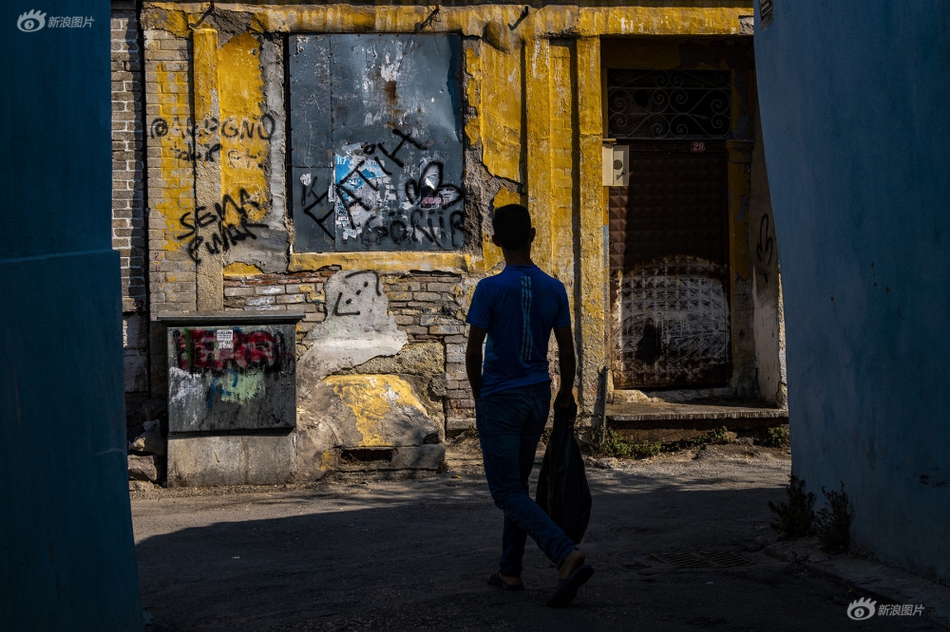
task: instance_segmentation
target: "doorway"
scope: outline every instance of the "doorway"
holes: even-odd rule
[[[626,183],[608,188],[611,323],[611,367],[615,388],[628,389],[716,387],[727,384],[732,374],[729,282],[728,159],[725,143],[731,132],[731,73],[727,71],[608,69],[606,73],[607,133],[611,141],[627,147]]]

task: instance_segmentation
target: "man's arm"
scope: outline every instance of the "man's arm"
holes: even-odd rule
[[[576,372],[576,359],[572,332],[572,328],[569,326],[554,328],[554,333],[558,348],[560,383],[560,388],[555,400],[555,410],[563,410],[574,404],[573,388]]]
[[[472,390],[473,398],[477,400],[480,397],[482,384],[482,346],[487,334],[487,330],[473,325],[470,326],[468,341],[465,356],[466,373]]]

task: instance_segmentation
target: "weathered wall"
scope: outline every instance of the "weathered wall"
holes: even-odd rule
[[[108,5],[102,2],[51,0],[36,11],[34,4],[18,0],[4,4],[0,17],[6,33],[0,45],[10,97],[0,100],[0,117],[9,122],[30,122],[29,142],[16,143],[15,155],[8,154],[3,166],[4,220],[18,227],[0,235],[0,290],[5,298],[0,313],[4,325],[0,337],[0,544],[0,630],[142,630],[142,621],[127,482],[123,396],[119,257],[110,240],[110,19]]]
[[[757,16],[756,53],[763,128],[771,196],[781,248],[788,344],[789,409],[794,471],[819,498],[821,488],[837,489],[842,482],[854,509],[852,542],[883,560],[950,581],[950,542],[945,536],[950,517],[950,441],[944,382],[946,359],[950,351],[950,311],[946,281],[950,276],[947,166],[950,162],[950,85],[946,82],[950,43],[950,7],[941,2],[899,3],[876,1],[862,4],[859,11],[844,3],[774,3],[774,20],[762,29]]]
[[[145,153],[142,123],[144,99],[139,21],[135,3],[131,1],[112,1],[111,6],[112,149],[112,247],[119,252],[122,287],[123,337],[125,367],[124,388],[128,396],[141,398],[148,395],[149,386],[148,365],[148,319],[146,265],[146,238],[144,188]]]
[[[755,354],[756,377],[759,395],[762,400],[784,408],[787,404],[786,346],[778,247],[768,185],[767,172],[759,112],[755,111],[755,137],[757,141],[752,151],[750,198],[749,207],[749,237],[748,248],[751,267],[751,290],[753,305],[753,335]]]
[[[145,3],[140,17],[145,43],[145,97],[149,216],[149,314],[228,310],[302,311],[307,315],[298,328],[299,388],[304,394],[334,374],[399,375],[440,434],[471,426],[473,406],[464,373],[465,310],[477,280],[499,268],[500,252],[490,244],[490,209],[509,202],[523,202],[531,209],[538,231],[534,261],[566,283],[572,303],[580,364],[577,389],[583,412],[590,413],[596,401],[598,373],[606,361],[605,197],[602,182],[603,104],[601,94],[601,37],[656,35],[712,37],[746,35],[750,7],[544,6],[523,11],[521,5],[390,6]],[[349,35],[370,69],[358,86],[377,91],[356,105],[327,89],[330,106],[318,102],[328,74],[303,75],[309,64],[294,65],[295,55],[312,55],[317,35],[323,50],[332,51],[340,34],[452,35],[443,41],[449,74],[429,101],[413,96],[413,113],[400,110],[411,88],[442,83],[399,75],[400,50]],[[152,389],[160,394],[167,386],[163,327],[152,326]],[[730,205],[743,264],[748,199],[737,193]],[[366,195],[386,200],[389,218],[377,223],[364,212]],[[747,178],[747,142],[733,146],[735,179]],[[373,124],[391,119],[393,130],[370,137],[353,112]],[[419,370],[410,366],[419,345],[440,347]],[[342,86],[352,64],[341,59],[328,60]],[[464,167],[458,182],[451,153],[460,142]],[[440,116],[438,123],[413,122],[415,114]],[[451,100],[452,117],[434,105],[445,98]],[[330,126],[318,114],[341,108]],[[747,264],[738,282],[744,293],[749,282]],[[370,245],[355,252],[353,238]],[[325,230],[334,223],[343,237]],[[738,313],[748,317],[748,302]]]

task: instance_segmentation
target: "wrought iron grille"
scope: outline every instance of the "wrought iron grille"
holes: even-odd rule
[[[674,140],[709,139],[727,139],[730,134],[730,73],[726,71],[656,71],[612,69],[607,74],[608,131],[611,137],[621,140],[633,139]]]

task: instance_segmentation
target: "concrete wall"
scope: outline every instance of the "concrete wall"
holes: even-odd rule
[[[0,102],[2,119],[29,128],[28,140],[10,145],[2,173],[5,221],[17,227],[0,235],[0,290],[5,298],[0,314],[4,326],[0,338],[0,508],[0,628],[7,630],[41,629],[134,630],[142,628],[127,482],[123,395],[119,258],[110,241],[110,101],[109,56],[110,22],[108,6],[100,2],[49,0],[30,24],[24,16],[38,5],[19,1],[4,4],[0,17],[6,33],[0,46],[6,65],[6,87],[12,96]]]
[[[950,230],[948,166],[950,162],[950,85],[947,81],[947,61],[950,57],[950,7],[941,2],[892,3],[880,0],[866,3],[774,3],[774,19],[764,29],[757,20],[756,50],[764,139],[777,232],[781,245],[788,342],[789,407],[794,471],[821,498],[820,487],[837,488],[842,481],[854,508],[853,543],[885,561],[950,581],[950,541],[945,537],[950,518],[950,437],[944,384],[946,359],[950,351],[950,306],[946,284],[950,271],[947,241]]]
[[[751,269],[752,303],[753,313],[752,324],[755,358],[755,375],[760,399],[782,407],[787,405],[788,390],[786,366],[786,344],[778,245],[770,196],[760,115],[756,110],[754,119],[756,143],[752,151],[751,178],[749,209],[749,237],[748,250]]]

